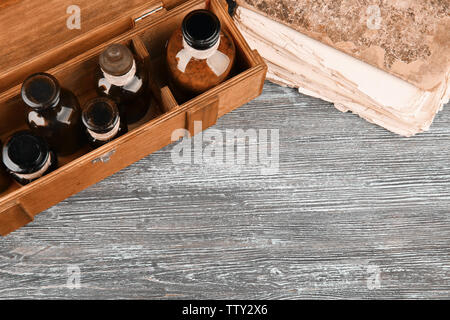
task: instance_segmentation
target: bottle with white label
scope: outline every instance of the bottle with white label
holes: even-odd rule
[[[78,99],[72,92],[65,88],[61,88],[57,79],[51,75],[46,73],[38,73],[30,76],[24,81],[21,92],[21,96],[26,105],[28,106],[26,115],[28,124],[30,128],[34,133],[43,137],[55,151],[58,155],[65,156],[75,153],[85,144],[84,137],[82,130],[81,111]]]
[[[143,64],[138,61],[127,46],[120,44],[112,44],[101,54],[99,59],[100,69],[97,78],[98,93],[103,96],[106,96],[114,100],[117,104],[121,113],[126,116],[127,123],[130,124],[136,123],[146,115],[150,105],[151,100],[148,91],[148,79],[147,72]]]
[[[88,140],[92,147],[96,148],[101,146],[128,132],[126,121],[120,116],[118,108],[114,101],[105,97],[99,97],[91,100],[87,102],[83,109],[82,119],[86,129]]]
[[[195,10],[188,14],[184,19],[180,28],[175,31],[168,42],[166,60],[171,80],[171,84],[175,92],[190,97],[200,94],[216,86],[227,79],[229,76],[235,61],[236,51],[234,43],[228,32],[222,29],[220,21],[215,14],[207,10]]]
[[[2,157],[3,163],[6,168],[8,173],[21,185],[26,185],[57,169],[57,158],[55,153],[50,148],[46,141],[41,137],[34,134],[30,131],[20,131],[11,136],[2,148]]]

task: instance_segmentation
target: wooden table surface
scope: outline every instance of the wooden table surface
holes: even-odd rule
[[[256,130],[279,129],[279,172],[263,174],[260,167],[251,165],[229,166],[212,163],[182,165],[172,162],[173,144],[43,213],[30,225],[0,240],[0,298],[82,298],[210,299],[396,298],[450,298],[450,106],[438,115],[431,130],[412,138],[402,138],[350,114],[342,114],[328,103],[299,94],[294,90],[267,83],[263,95],[249,104],[221,118],[215,128],[224,131],[231,129]]]

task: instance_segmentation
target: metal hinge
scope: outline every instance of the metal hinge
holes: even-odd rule
[[[158,12],[164,9],[163,5],[162,7],[161,5],[160,7],[153,9],[134,19],[134,22],[137,23],[142,20],[157,12]]]

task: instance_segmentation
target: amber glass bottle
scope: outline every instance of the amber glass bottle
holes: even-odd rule
[[[188,14],[183,21],[182,26],[173,33],[167,45],[167,64],[172,84],[175,90],[183,93],[189,96],[197,95],[206,91],[226,80],[229,75],[235,60],[236,52],[235,46],[231,37],[225,30],[221,30],[221,24],[216,15],[207,10],[195,10]]]
[[[2,157],[0,153],[0,194],[6,190],[9,186],[11,181],[10,178],[5,170],[4,166],[3,165],[3,161],[1,161]],[[1,140],[0,142],[0,151],[2,147],[2,145]]]
[[[144,67],[133,55],[129,48],[121,44],[112,44],[101,54],[99,59],[100,69],[97,75],[98,94],[106,96],[112,99],[116,102],[123,117],[126,117],[127,124],[132,124],[137,122],[145,116],[150,106],[150,99],[148,91],[148,80],[147,71]]]
[[[30,131],[21,131],[14,134],[5,144],[2,149],[2,160],[7,170],[18,183],[25,185],[49,173],[57,168],[57,158],[54,152],[50,150],[49,146],[43,138],[34,134]]]
[[[52,75],[44,73],[39,73],[31,76],[23,83],[21,94],[23,100],[28,107],[27,112],[28,125],[34,133],[43,137],[58,154],[63,156],[73,154],[83,146],[83,139],[80,104],[74,94],[68,90],[60,87],[59,82]]]
[[[86,128],[86,132],[90,145],[95,148],[99,147],[128,132],[127,124],[120,116],[118,108],[114,101],[106,97],[102,97],[91,100],[87,102],[83,109],[83,114],[82,116],[83,122]]]

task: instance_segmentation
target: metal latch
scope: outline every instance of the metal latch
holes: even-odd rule
[[[142,20],[157,12],[158,12],[164,9],[164,8],[165,7],[161,6],[154,9],[151,9],[151,10],[138,17],[134,19],[134,23],[137,23]]]
[[[116,150],[114,149],[105,154],[93,160],[92,159],[92,164],[103,163],[107,163],[111,160],[112,156],[116,153]]]

